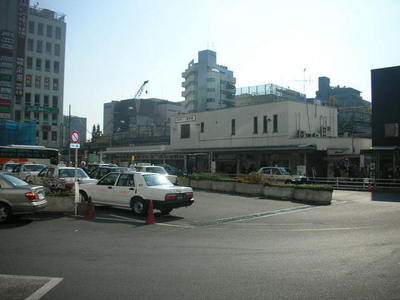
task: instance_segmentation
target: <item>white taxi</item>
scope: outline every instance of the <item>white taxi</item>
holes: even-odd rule
[[[159,210],[164,214],[170,213],[173,209],[192,205],[194,201],[192,188],[173,185],[165,176],[156,173],[136,172],[132,172],[122,173],[112,172],[100,179],[97,183],[83,184],[79,186],[81,202],[86,202],[90,196],[93,204],[109,205],[121,208],[130,208],[135,214],[142,215],[146,215],[148,207],[149,200],[153,200],[153,207]]]

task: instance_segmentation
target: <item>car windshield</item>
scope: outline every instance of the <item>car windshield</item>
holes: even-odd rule
[[[291,175],[289,171],[286,169],[282,167],[283,168],[278,168],[280,171],[282,175]]]
[[[168,174],[165,170],[164,168],[160,167],[147,167],[146,170],[146,172],[156,173],[160,174],[164,174],[164,175]]]
[[[24,165],[23,169],[24,171],[33,172],[39,172],[46,167],[44,166],[46,165],[39,164],[36,164],[32,165]]]
[[[13,176],[7,174],[3,174],[3,178],[4,178],[13,185],[18,187],[20,186],[24,186],[29,185],[28,183],[20,179]]]
[[[74,177],[75,177],[75,169],[71,168],[73,169],[60,169],[59,172],[59,178]],[[81,169],[77,169],[77,177],[80,178],[88,178],[88,175]]]
[[[20,165],[21,164],[7,164],[4,166],[4,170],[8,171],[9,172],[15,171]]]
[[[149,186],[173,186],[173,184],[164,176],[156,174],[145,174],[147,175],[143,175],[145,181],[148,187]]]

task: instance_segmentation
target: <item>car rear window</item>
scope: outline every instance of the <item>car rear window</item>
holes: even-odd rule
[[[157,174],[145,174],[147,175],[143,175],[145,181],[148,187],[149,186],[173,186],[173,184],[164,176]]]
[[[24,165],[23,167],[24,171],[40,171],[45,168],[45,165],[42,165],[39,164],[35,165]]]
[[[158,167],[147,167],[146,169],[146,173],[147,172],[162,174],[167,174],[167,173],[164,168]]]
[[[20,179],[13,176],[7,174],[3,174],[3,178],[5,179],[9,182],[14,186],[24,186],[29,185],[28,183]]]

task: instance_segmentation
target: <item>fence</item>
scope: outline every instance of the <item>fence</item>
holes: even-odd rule
[[[400,191],[400,179],[386,179],[364,178],[355,178],[333,177],[307,177],[308,183],[317,184],[327,184],[332,185],[335,189],[348,190],[361,190],[370,191],[374,190],[387,191]]]

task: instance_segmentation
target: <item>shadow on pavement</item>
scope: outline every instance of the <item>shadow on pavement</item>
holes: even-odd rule
[[[376,192],[372,192],[371,195],[371,200],[373,201],[392,202],[400,202],[400,194],[398,193],[394,193]]]
[[[23,219],[20,217],[14,217],[6,223],[0,224],[0,230],[15,228],[16,228],[28,225],[33,222],[32,220],[28,219]]]

